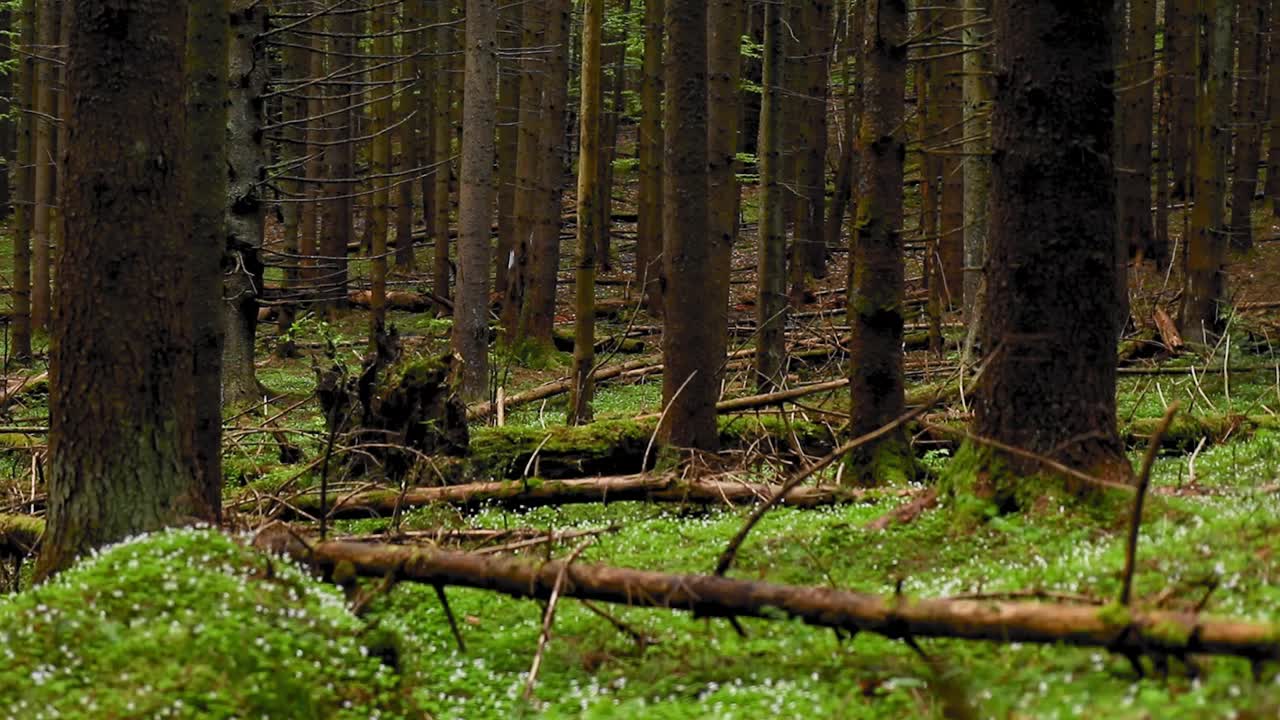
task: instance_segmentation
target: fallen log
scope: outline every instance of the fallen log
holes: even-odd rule
[[[686,611],[700,617],[750,617],[768,620],[798,620],[814,626],[835,628],[853,633],[867,631],[893,639],[944,638],[1099,647],[1134,658],[1150,655],[1214,654],[1236,656],[1255,661],[1280,659],[1280,625],[1175,612],[1138,610],[1117,605],[1101,606],[982,600],[925,599],[867,594],[835,589],[759,582],[704,575],[663,573],[595,564],[579,564],[556,560],[540,562],[509,556],[455,552],[424,548],[331,541],[308,545],[281,527],[260,534],[254,545],[317,566],[333,575],[390,578],[433,585],[478,588],[518,598],[548,599],[558,586],[560,596],[630,606]]]
[[[387,291],[386,296],[386,309],[391,310],[396,310],[414,312],[421,312],[429,310],[435,307],[435,303],[422,294],[408,291]],[[348,301],[353,307],[367,308],[371,307],[372,299],[372,293],[368,289],[349,292]]]
[[[645,343],[641,339],[615,336],[597,337],[594,344],[594,349],[597,353],[616,352],[627,354],[643,353],[645,349]],[[576,340],[571,331],[558,329],[553,332],[553,343],[556,349],[565,352],[572,352],[575,346]]]
[[[744,505],[768,499],[775,488],[769,485],[707,480],[680,480],[674,476],[633,475],[563,480],[540,480],[475,483],[440,487],[411,488],[403,492],[396,490],[370,490],[328,499],[333,518],[390,516],[395,510],[442,504],[467,509],[489,506],[528,508],[540,506],[633,501],[664,502],[698,505]],[[782,505],[808,508],[861,501],[886,496],[884,491],[817,486],[795,488],[781,500]],[[320,497],[313,493],[292,498],[289,512],[314,514],[321,509]]]
[[[40,518],[24,515],[18,515],[0,514],[0,556],[26,556],[34,552],[44,531],[44,521]]]

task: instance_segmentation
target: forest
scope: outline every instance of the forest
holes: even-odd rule
[[[1280,718],[1280,172],[1280,0],[0,0],[0,718],[1133,718]]]

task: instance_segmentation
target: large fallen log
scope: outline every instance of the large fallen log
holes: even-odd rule
[[[865,594],[823,587],[813,587],[746,581],[714,576],[672,574],[592,564],[569,564],[557,560],[538,562],[507,556],[482,555],[423,548],[331,541],[308,546],[283,528],[259,535],[256,545],[319,566],[331,575],[341,566],[341,575],[401,579],[433,585],[479,588],[518,598],[548,599],[557,585],[561,596],[623,605],[687,611],[703,617],[751,617],[771,620],[798,619],[810,625],[840,629],[853,633],[865,631],[896,639],[936,637],[1008,642],[1056,643],[1103,648],[1129,656],[1205,654],[1235,655],[1256,661],[1280,659],[1280,626],[1184,613],[1127,609],[1118,605],[1098,606],[978,600],[921,599]]]
[[[24,515],[0,514],[0,556],[25,556],[31,554],[35,549],[44,531],[44,521],[40,518]]]
[[[396,490],[369,490],[346,495],[329,497],[326,504],[334,518],[388,516],[397,510],[441,504],[468,509],[490,506],[510,508],[528,508],[541,506],[631,501],[664,502],[698,505],[742,505],[768,500],[775,488],[769,485],[709,480],[680,480],[674,476],[633,475],[562,480],[540,480],[474,483],[439,487],[411,488],[403,492]],[[817,486],[795,488],[782,499],[781,505],[809,508],[886,497],[886,491]],[[314,493],[292,498],[285,518],[300,511],[315,515],[321,509],[320,496]]]

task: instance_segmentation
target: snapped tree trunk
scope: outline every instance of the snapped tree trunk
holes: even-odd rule
[[[68,566],[75,558],[101,546],[141,532],[216,517],[195,477],[193,457],[193,362],[189,286],[189,216],[184,64],[187,7],[181,3],[77,1],[67,77],[72,100],[66,214],[69,231],[59,259],[59,277],[51,357],[49,504],[46,534],[37,572],[41,578]]]

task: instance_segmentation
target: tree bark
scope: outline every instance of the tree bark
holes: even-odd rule
[[[905,0],[879,0],[874,21],[868,20],[865,109],[860,142],[862,157],[856,232],[851,239],[851,274],[848,315],[851,328],[849,373],[851,393],[852,436],[864,435],[900,417],[904,408],[903,335],[904,260],[901,236],[905,147],[903,124],[907,62],[907,9]],[[910,464],[899,461],[910,452],[903,434],[895,433],[851,453],[849,481],[865,484],[904,479],[910,472]]]
[[[960,31],[949,29],[963,26],[963,0],[946,0],[938,14],[940,30],[948,30],[940,36],[944,41],[940,46],[942,57],[938,62],[940,91],[937,100],[941,106],[939,136],[933,141],[943,147],[943,154],[938,159],[940,179],[938,242],[940,250],[941,295],[949,309],[962,308],[964,303],[964,247],[965,207],[964,158],[957,154],[964,141],[964,121],[963,64],[965,56],[949,50],[959,44]]]
[[[216,522],[221,516],[222,466],[222,350],[224,331],[222,312],[222,261],[226,246],[227,150],[227,120],[229,7],[227,0],[192,0],[189,11],[187,58],[188,110],[187,143],[191,182],[191,230],[190,251],[194,386],[194,451],[197,481]]]
[[[264,266],[260,256],[264,229],[263,182],[266,176],[266,151],[263,141],[264,98],[268,76],[265,47],[259,37],[269,26],[266,7],[252,0],[233,0],[230,4],[229,87],[227,138],[229,178],[225,205],[227,236],[223,291],[225,334],[223,357],[223,396],[226,403],[246,403],[258,400],[260,393],[254,363],[259,298],[263,285]]]
[[[1108,160],[1113,140],[1112,38],[1114,21],[1109,0],[1057,3],[1040,0],[996,0],[994,4],[997,85],[993,119],[993,155],[987,301],[982,331],[989,362],[977,389],[974,428],[978,435],[1038,453],[1098,477],[1125,482],[1132,473],[1116,431],[1115,378],[1115,343],[1121,319],[1114,310],[1116,214],[1113,168]],[[991,480],[998,503],[1010,501],[1012,477]],[[1011,457],[1006,459],[1015,473],[1035,474],[1039,469],[1033,462]],[[1041,28],[1060,28],[1052,36],[1035,31]]]
[[[1168,154],[1173,186],[1173,198],[1180,200],[1192,197],[1193,159],[1193,147],[1197,90],[1196,52],[1198,41],[1197,0],[1166,0],[1167,15],[1165,53],[1167,58],[1171,92],[1169,105],[1170,127]]]
[[[972,363],[983,351],[976,345],[983,309],[986,248],[989,234],[988,207],[991,177],[990,113],[992,92],[990,79],[991,51],[981,46],[992,38],[990,19],[991,0],[965,0],[964,31],[963,37],[966,50],[963,66],[965,161],[963,170],[964,192],[964,315],[966,327],[965,362]]]
[[[831,208],[825,225],[826,239],[826,248],[828,252],[840,245],[846,214],[851,206],[859,172],[858,164],[857,139],[861,123],[863,79],[862,49],[865,36],[866,5],[865,0],[853,0],[846,4],[844,23],[843,74],[843,123],[839,165]]]
[[[463,140],[460,188],[458,253],[458,289],[454,307],[453,348],[462,361],[460,393],[467,401],[488,396],[489,374],[488,364],[490,239],[494,205],[493,172],[495,144],[495,98],[497,90],[496,24],[497,12],[495,0],[466,0],[465,89],[463,104]]]
[[[183,71],[187,14],[185,3],[76,1],[68,79],[72,104],[67,191],[67,239],[59,258],[59,295],[55,310],[51,357],[49,510],[46,535],[36,574],[45,578],[93,549],[138,533],[216,516],[195,477],[193,455],[193,361],[187,244],[190,236]]]
[[[1231,187],[1230,247],[1245,252],[1253,248],[1252,205],[1258,186],[1258,167],[1261,154],[1261,134],[1267,99],[1265,92],[1266,64],[1266,45],[1263,34],[1266,30],[1272,4],[1271,0],[1238,0],[1239,68],[1236,81],[1236,97],[1237,105],[1235,118],[1236,136],[1235,169]]]
[[[1124,55],[1117,58],[1120,89],[1117,94],[1117,113],[1119,117],[1117,188],[1121,239],[1125,243],[1127,256],[1161,260],[1154,244],[1154,228],[1152,222],[1152,148],[1155,75],[1156,0],[1129,0],[1129,14]]]
[[[450,233],[449,229],[451,205],[451,170],[454,164],[452,143],[453,135],[451,82],[442,80],[435,83],[435,109],[433,137],[437,167],[434,168],[434,184],[435,230],[433,260],[433,293],[440,298],[451,299]],[[453,64],[447,55],[453,50],[451,22],[451,0],[435,0],[437,13],[436,49],[438,76],[444,76],[449,73]]]
[[[17,212],[14,220],[13,253],[13,317],[12,356],[16,362],[25,363],[30,360],[32,327],[31,308],[31,236],[33,221],[34,181],[33,160],[35,115],[27,111],[34,109],[36,74],[32,48],[36,39],[35,16],[35,0],[24,0],[18,12],[21,46],[25,51],[19,61],[20,112],[18,119],[16,166],[13,170],[16,188]]]
[[[348,246],[355,240],[353,210],[354,205],[349,182],[335,182],[329,190],[332,196],[327,202],[328,215],[320,247],[323,260],[320,266],[321,282],[329,301],[327,305],[331,315],[333,311],[345,305],[348,294]],[[355,115],[352,108],[352,83],[339,81],[331,89],[332,96],[330,112],[335,113],[328,121],[334,131],[330,171],[335,180],[348,181],[355,176]],[[334,34],[330,41],[333,54],[329,62],[331,72],[340,72],[344,79],[351,76],[355,53],[355,15],[350,13],[336,13],[329,19],[328,27]]]
[[[638,136],[640,177],[636,261],[636,274],[651,313],[662,314],[664,276],[662,226],[662,167],[664,151],[664,133],[662,123],[663,80],[662,76],[665,0],[645,0],[644,26],[645,30],[641,95],[641,117]]]
[[[500,59],[498,71],[497,144],[497,214],[498,240],[494,259],[495,271],[495,295],[503,300],[505,306],[517,244],[516,233],[517,218],[515,208],[516,201],[519,130],[518,122],[521,102],[520,86],[521,76],[510,61]],[[498,32],[500,45],[509,53],[519,49],[524,14],[528,12],[528,4],[520,3],[500,8],[501,27]]]
[[[584,6],[580,96],[581,100],[577,189],[577,214],[575,268],[575,344],[572,373],[574,379],[567,416],[570,425],[589,423],[592,417],[594,347],[594,319],[595,285],[599,227],[600,177],[598,165],[601,159],[602,43],[604,0],[587,0]]]
[[[732,253],[738,237],[738,216],[740,193],[736,174],[741,108],[741,46],[745,25],[745,0],[714,0],[708,4],[708,89],[707,93],[708,141],[708,190],[709,257],[712,285],[708,287],[710,299],[709,317],[711,346],[707,351],[717,364],[722,363],[727,351],[728,310]],[[818,211],[824,211],[820,201]]]
[[[370,121],[368,134],[372,135],[370,154],[371,192],[367,223],[371,235],[370,256],[371,303],[370,330],[371,346],[376,352],[377,338],[385,330],[386,310],[388,237],[390,226],[390,182],[392,139],[391,133],[394,87],[394,68],[387,59],[395,53],[392,38],[391,6],[371,8],[370,27],[373,53],[376,57],[369,75]]]
[[[32,246],[31,301],[31,322],[34,330],[48,331],[51,309],[51,243],[50,239],[57,169],[55,143],[57,107],[57,69],[55,62],[59,20],[55,0],[40,0],[38,7],[39,16],[37,21],[38,45],[35,51],[43,57],[36,62],[36,76],[34,89],[36,118],[33,156],[34,172],[34,193]]]
[[[715,306],[728,300],[707,295],[715,286],[708,212],[707,83],[707,8],[704,0],[666,0],[666,24],[670,44],[666,58],[664,123],[667,133],[664,166],[664,255],[667,281],[663,349],[663,402],[668,414],[658,433],[668,446],[713,451],[718,449],[714,404],[718,396],[721,355],[717,355],[717,336],[726,330],[713,324],[723,311]]]
[[[789,308],[786,284],[786,233],[783,206],[785,199],[781,175],[783,166],[781,141],[782,119],[782,98],[781,75],[785,61],[783,50],[783,10],[776,2],[765,5],[763,56],[763,71],[759,158],[761,190],[757,279],[756,387],[763,393],[781,384],[784,372],[786,315]]]

